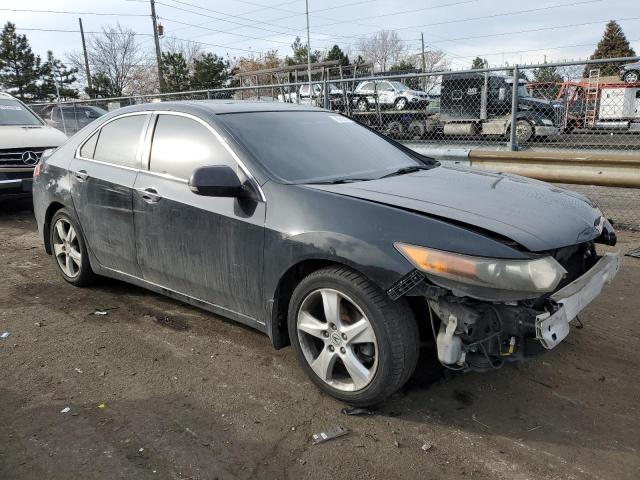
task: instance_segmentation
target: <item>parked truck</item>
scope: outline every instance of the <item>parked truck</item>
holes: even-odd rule
[[[513,77],[491,73],[470,72],[458,74],[443,75],[440,100],[440,110],[436,124],[441,128],[444,135],[467,136],[506,136],[510,134],[512,105],[513,85]],[[527,88],[525,80],[521,79],[516,87],[518,96],[515,128],[517,142],[526,142],[535,137],[542,138],[559,135],[564,124],[564,109],[561,102],[549,101],[533,97]]]

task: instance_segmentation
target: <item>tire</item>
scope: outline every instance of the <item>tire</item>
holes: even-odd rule
[[[369,110],[369,106],[368,101],[364,98],[362,98],[358,100],[356,106],[358,110],[363,112]]]
[[[639,83],[640,81],[640,72],[633,70],[626,73],[625,73],[624,77],[624,81],[627,83]]]
[[[404,110],[405,110],[408,104],[408,102],[406,98],[402,97],[397,99],[396,99],[394,103],[394,108],[399,111]]]
[[[401,138],[404,133],[404,128],[401,122],[397,121],[393,121],[388,124],[386,129],[385,134],[393,138]]]
[[[51,221],[49,235],[50,244],[53,252],[53,259],[58,271],[64,280],[76,286],[81,287],[91,285],[95,280],[95,275],[91,268],[86,247],[86,243],[78,224],[66,209],[60,209],[54,215]]]
[[[524,143],[528,141],[533,137],[534,131],[532,125],[526,120],[518,120],[516,123],[516,138],[519,143]]]
[[[336,266],[321,269],[305,277],[294,290],[288,312],[288,327],[291,340],[297,359],[308,376],[321,390],[338,399],[353,405],[366,406],[378,404],[402,387],[414,372],[419,355],[419,333],[415,318],[404,298],[393,302],[379,289],[363,276],[347,268]],[[328,308],[329,314],[325,314],[325,305],[334,307]]]
[[[418,120],[414,120],[410,122],[408,129],[409,131],[409,138],[415,140],[421,139],[424,137],[426,129],[424,123]]]

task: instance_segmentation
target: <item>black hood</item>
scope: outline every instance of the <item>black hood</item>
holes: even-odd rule
[[[546,251],[591,240],[599,235],[596,225],[600,223],[601,213],[589,199],[577,193],[558,188],[550,184],[517,176],[473,169],[440,166],[430,170],[376,180],[334,185],[308,185],[313,188],[362,199],[442,218],[484,229],[513,240],[532,252]]]

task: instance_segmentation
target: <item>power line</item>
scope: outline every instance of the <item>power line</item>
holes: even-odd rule
[[[0,11],[20,12],[35,13],[63,14],[82,15],[110,16],[118,16],[141,17],[145,17],[149,15],[144,14],[118,13],[87,12],[77,11],[46,10],[24,9],[0,8]]]

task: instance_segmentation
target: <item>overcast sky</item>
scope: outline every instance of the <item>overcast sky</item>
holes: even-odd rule
[[[349,53],[356,53],[359,39],[380,29],[394,29],[406,41],[411,51],[419,52],[421,31],[428,49],[439,49],[445,52],[454,67],[466,68],[477,54],[488,59],[490,65],[539,62],[556,60],[585,58],[593,52],[608,19],[618,20],[636,52],[640,54],[640,10],[638,0],[571,0],[524,2],[501,0],[309,0],[312,49],[325,49],[336,43]],[[276,48],[281,55],[290,54],[290,45],[297,34],[306,39],[305,0],[156,0],[158,17],[165,28],[165,35],[201,42],[204,49],[225,56],[235,57]],[[152,31],[149,2],[145,0],[23,0],[19,1],[1,0],[0,20],[14,22],[28,37],[35,52],[45,58],[48,48],[63,59],[67,52],[81,49],[79,33],[29,31],[25,29],[41,29],[78,30],[78,16],[82,16],[85,32],[98,32],[103,25],[119,23],[148,36]],[[70,14],[8,11],[8,9],[52,10],[83,13]],[[141,35],[139,40],[151,49],[153,45],[151,37]],[[96,15],[89,12],[115,15]]]

